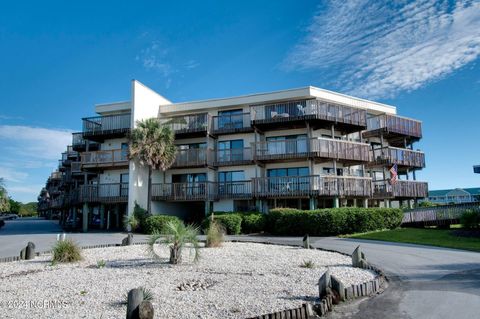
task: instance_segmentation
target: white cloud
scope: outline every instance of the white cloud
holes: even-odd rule
[[[141,50],[139,55],[136,56],[136,60],[141,62],[145,69],[150,70],[157,71],[167,78],[173,71],[173,70],[169,62],[167,62],[167,58],[168,50],[162,47],[158,41],[152,41],[149,46]]]
[[[476,59],[480,54],[480,1],[454,1],[442,0],[434,2],[425,0],[385,2],[362,0],[343,1],[333,0],[315,16],[306,36],[290,53],[283,65],[288,70],[319,70],[321,75],[329,80],[336,86],[349,93],[369,98],[394,96],[397,92],[414,90],[430,82],[440,79]]]
[[[28,173],[22,171],[18,171],[18,167],[17,169],[9,167],[6,167],[0,166],[0,178],[2,178],[7,182],[21,182],[25,180],[28,176]]]
[[[25,126],[5,125],[0,125],[0,140],[4,153],[6,150],[9,154],[20,156],[20,158],[29,159],[41,159],[50,160],[59,159],[60,153],[66,150],[66,146],[71,144],[72,137],[71,135],[72,131],[68,130],[59,130]]]

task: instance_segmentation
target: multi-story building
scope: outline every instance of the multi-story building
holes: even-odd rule
[[[425,200],[433,203],[442,205],[451,204],[455,204],[476,202],[480,202],[480,188],[461,188],[438,190],[433,190],[428,192],[428,196]]]
[[[137,81],[132,81],[132,99],[127,102],[96,105],[97,117],[83,118],[83,132],[74,133],[71,150],[77,152],[77,157],[69,163],[62,163],[63,175],[69,175],[70,183],[63,195],[62,217],[65,222],[87,227],[113,228],[121,226],[122,216],[132,212],[135,202],[146,208],[151,200],[152,213],[175,214],[189,221],[200,221],[209,211],[229,211],[252,210],[266,212],[273,207],[296,207],[306,209],[347,206],[386,206],[412,203],[428,195],[427,183],[416,181],[415,171],[425,167],[425,153],[413,149],[413,144],[422,138],[421,121],[398,116],[395,107],[312,87],[200,101],[173,103]],[[168,171],[153,171],[151,195],[148,199],[148,168],[142,166],[135,160],[128,160],[128,133],[141,120],[154,117],[174,130],[177,148],[176,162]],[[399,180],[392,180],[392,167],[396,167]]]

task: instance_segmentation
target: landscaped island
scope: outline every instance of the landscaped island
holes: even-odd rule
[[[152,293],[156,318],[244,318],[285,309],[294,308],[307,301],[318,299],[318,280],[327,269],[347,286],[372,280],[375,276],[374,272],[353,267],[351,258],[340,254],[311,249],[250,243],[225,243],[221,248],[201,248],[201,259],[194,264],[188,249],[184,250],[184,263],[177,265],[167,264],[169,255],[167,246],[158,247],[157,253],[165,257],[165,262],[153,259],[144,245],[92,249],[84,250],[82,262],[67,264],[51,264],[51,255],[42,255],[31,261],[5,263],[0,266],[0,300],[7,302],[17,302],[14,307],[2,310],[2,318],[125,318],[125,296],[130,289],[142,286]],[[41,302],[52,305],[40,307]]]

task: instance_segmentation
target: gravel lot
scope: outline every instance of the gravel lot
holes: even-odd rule
[[[335,253],[282,246],[247,243],[226,243],[220,248],[201,248],[201,260],[197,263],[192,263],[188,250],[184,251],[185,264],[172,266],[163,261],[153,261],[146,250],[146,246],[135,246],[92,249],[83,251],[84,261],[73,264],[51,265],[49,254],[33,260],[0,264],[0,309],[2,318],[120,318],[125,316],[126,306],[121,303],[129,289],[143,285],[154,293],[155,318],[244,318],[298,306],[306,300],[312,300],[318,297],[318,279],[327,268],[348,286],[373,279],[375,275],[372,271],[351,268],[351,258]],[[305,260],[311,260],[316,264],[313,269],[299,267]],[[96,263],[100,260],[106,260],[106,267],[99,269]],[[159,248],[159,252],[167,258],[167,248]]]

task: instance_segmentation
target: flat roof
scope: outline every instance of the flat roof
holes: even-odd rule
[[[119,113],[126,113],[131,112],[131,102],[129,101],[122,101],[120,102],[104,103],[95,105],[95,112],[101,115],[107,115]]]
[[[249,94],[225,98],[218,98],[194,101],[175,103],[160,106],[160,113],[173,113],[213,109],[223,107],[257,104],[266,103],[276,101],[311,98],[315,98],[340,104],[356,107],[370,110],[376,113],[385,113],[396,114],[396,107],[381,103],[367,100],[335,92],[311,86],[268,92]]]

